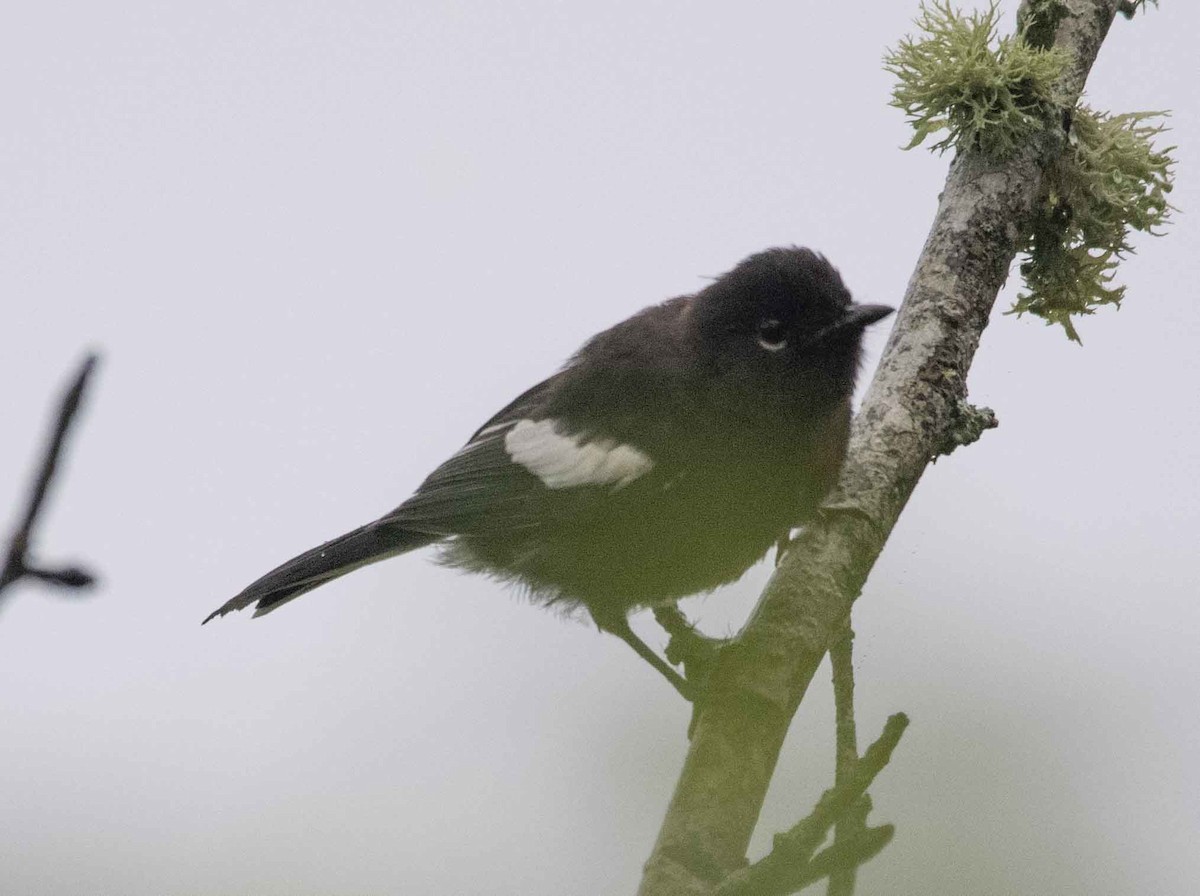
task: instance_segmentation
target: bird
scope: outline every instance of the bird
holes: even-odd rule
[[[381,517],[307,551],[268,572],[210,614],[203,622],[254,605],[256,618],[360,567],[435,544],[442,564],[516,585],[540,605],[589,613],[598,628],[624,640],[687,698],[696,697],[689,683],[630,629],[630,612],[730,584],[812,516],[835,483],[846,454],[863,331],[895,310],[885,305],[855,303],[838,272],[822,254],[791,245],[752,254],[698,291],[651,306],[589,339],[558,372],[519,395],[486,422],[400,505]]]

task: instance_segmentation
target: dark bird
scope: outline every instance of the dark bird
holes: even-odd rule
[[[710,590],[738,578],[776,543],[812,515],[836,479],[846,451],[862,331],[893,311],[887,306],[854,304],[837,271],[820,255],[803,248],[775,248],[751,256],[699,292],[650,307],[590,339],[559,372],[523,393],[483,425],[458,452],[432,472],[408,500],[381,518],[301,554],[254,582],[204,620],[255,604],[256,617],[359,567],[435,543],[445,564],[518,584],[541,604],[587,609],[599,627],[622,638],[688,697],[687,682],[632,633],[626,617],[631,610]]]

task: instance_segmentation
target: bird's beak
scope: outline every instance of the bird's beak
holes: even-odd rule
[[[884,318],[893,313],[895,309],[890,306],[873,304],[851,304],[845,310],[843,316],[832,324],[821,330],[816,336],[814,341],[826,341],[839,335],[856,334],[867,326]]]

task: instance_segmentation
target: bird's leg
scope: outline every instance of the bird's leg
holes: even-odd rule
[[[671,637],[665,652],[667,660],[676,665],[682,665],[686,679],[694,690],[703,691],[725,640],[704,635],[693,626],[675,603],[671,602],[653,607],[655,620]]]
[[[624,612],[612,613],[589,608],[594,621],[599,629],[615,635],[631,647],[634,651],[654,668],[688,701],[694,701],[694,690],[687,680],[661,658],[632,631]]]
[[[712,638],[699,633],[674,602],[656,606],[652,609],[656,620],[671,637],[665,652],[668,661],[684,667],[686,679],[693,693],[693,710],[687,732],[689,740],[693,736],[705,704],[709,678],[716,665],[721,648],[728,642],[724,639]]]

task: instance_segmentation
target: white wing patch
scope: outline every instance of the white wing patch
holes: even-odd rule
[[[556,420],[549,419],[537,421],[522,419],[504,437],[505,449],[511,459],[538,477],[547,488],[558,489],[589,485],[611,485],[620,488],[653,469],[654,462],[647,454],[632,446],[601,438],[588,441],[582,436],[574,436],[562,433]]]

